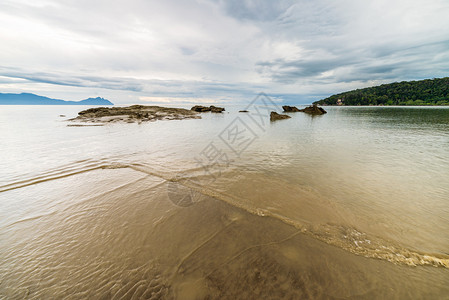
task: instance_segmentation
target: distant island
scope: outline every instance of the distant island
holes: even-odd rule
[[[322,100],[314,102],[314,104],[325,105],[408,105],[412,106],[431,105],[449,105],[449,77],[444,78],[420,80],[420,81],[408,81],[399,82],[361,89],[336,94]]]
[[[8,93],[0,93],[0,105],[114,105],[113,103],[106,99],[99,97],[93,98],[89,98],[84,100],[78,101],[67,101],[58,99],[54,99],[29,93],[14,94]]]

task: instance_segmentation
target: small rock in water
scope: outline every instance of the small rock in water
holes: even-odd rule
[[[221,112],[225,111],[225,109],[221,107],[210,106],[211,112],[216,113],[223,113]]]
[[[210,108],[205,106],[197,105],[195,107],[194,105],[191,109],[192,111],[201,112],[205,112],[210,111]]]
[[[192,111],[201,112],[206,112],[210,111],[214,113],[221,113],[221,112],[225,111],[225,108],[213,106],[213,105],[208,107],[199,105],[196,105],[191,108]]]
[[[282,107],[285,113],[286,112],[300,112],[300,111],[297,107],[293,106],[282,106]]]
[[[274,121],[279,120],[291,118],[290,116],[286,115],[279,114],[275,112],[272,111],[270,114],[270,121]]]
[[[301,111],[309,114],[318,115],[325,114],[327,113],[323,108],[319,107],[315,104],[311,105],[313,106],[305,107],[307,108],[301,110]]]

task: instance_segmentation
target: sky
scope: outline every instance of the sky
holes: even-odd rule
[[[59,99],[76,100],[100,96],[108,99],[117,104],[146,103],[202,103],[221,104],[250,102],[259,92],[264,92],[278,102],[296,104],[307,104],[339,92],[398,81],[445,77],[449,75],[449,0],[378,0],[374,1],[346,0],[265,0],[166,0],[162,1],[140,0],[1,0],[0,5],[0,92],[9,93],[28,92]]]

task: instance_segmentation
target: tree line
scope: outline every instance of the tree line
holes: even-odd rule
[[[355,90],[333,95],[327,98],[314,102],[314,104],[325,105],[416,105],[449,105],[449,77],[444,78],[430,79],[415,81],[407,81],[399,82]]]

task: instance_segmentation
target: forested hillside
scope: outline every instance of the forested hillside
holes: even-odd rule
[[[327,98],[314,102],[321,105],[449,105],[449,77],[435,79],[429,79],[418,81],[399,82],[345,92],[333,95]]]

